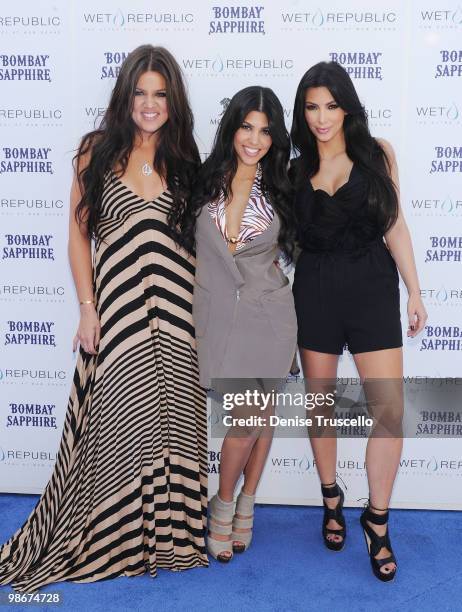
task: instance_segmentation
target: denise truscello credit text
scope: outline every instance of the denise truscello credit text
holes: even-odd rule
[[[372,427],[373,423],[373,419],[361,415],[354,418],[331,418],[318,415],[313,418],[302,418],[297,416],[292,418],[286,418],[275,415],[265,416],[234,417],[226,414],[223,418],[223,424],[228,427],[262,427],[269,426],[274,427],[278,426],[285,427],[312,427],[315,421],[316,427]]]

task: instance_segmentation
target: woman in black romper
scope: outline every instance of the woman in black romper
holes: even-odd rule
[[[296,94],[291,136],[298,156],[292,163],[291,173],[296,189],[296,215],[301,253],[297,262],[293,289],[298,322],[298,340],[303,371],[311,391],[327,392],[336,378],[338,359],[346,344],[353,357],[361,379],[387,379],[379,390],[382,395],[374,408],[375,428],[366,450],[366,464],[369,487],[369,502],[361,518],[373,571],[378,578],[386,582],[394,577],[397,567],[388,535],[388,506],[402,450],[402,439],[399,435],[402,415],[402,335],[400,317],[398,268],[408,291],[409,336],[413,337],[423,329],[427,317],[421,298],[410,236],[399,204],[397,168],[393,150],[387,141],[377,140],[370,135],[366,115],[348,73],[335,62],[314,65],[302,78]],[[323,539],[328,549],[341,550],[345,542],[346,530],[342,509],[344,494],[336,482],[336,430],[324,431],[322,438],[312,429],[310,435],[324,499]],[[365,382],[365,391],[370,405],[371,389]]]

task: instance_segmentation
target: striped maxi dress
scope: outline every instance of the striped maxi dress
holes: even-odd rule
[[[176,246],[168,234],[166,216],[172,201],[168,191],[149,203],[135,194],[111,171],[105,178],[100,226],[100,238],[95,248],[94,279],[96,302],[101,325],[101,337],[97,356],[86,355],[81,349],[76,368],[55,469],[45,490],[27,521],[0,549],[0,584],[11,583],[16,590],[31,592],[46,584],[62,581],[91,582],[121,575],[132,576],[148,571],[154,577],[158,567],[179,570],[208,565],[204,539],[207,497],[207,471],[206,396],[199,384],[192,315],[194,260]]]

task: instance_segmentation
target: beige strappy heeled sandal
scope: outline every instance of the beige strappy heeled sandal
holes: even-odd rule
[[[223,563],[227,563],[233,558],[233,548],[231,539],[225,541],[217,540],[210,536],[210,532],[220,535],[227,536],[231,536],[232,532],[233,521],[234,501],[226,502],[220,499],[217,493],[209,502],[209,507],[208,530],[209,534],[207,538],[207,548],[212,557]],[[228,555],[222,553],[231,553]]]
[[[233,529],[232,534],[232,550],[237,553],[241,553],[247,550],[251,543],[253,532],[253,521],[254,511],[255,495],[249,495],[241,491],[237,499],[236,507],[232,525]],[[236,532],[235,529],[247,529],[250,531],[244,532]],[[246,518],[237,518],[236,514],[238,514]],[[238,542],[243,544],[234,544],[234,542]]]

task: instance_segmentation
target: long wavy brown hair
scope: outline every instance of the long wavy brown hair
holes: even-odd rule
[[[83,137],[74,160],[82,196],[76,210],[76,219],[86,225],[89,236],[97,238],[105,176],[108,171],[117,168],[119,177],[125,172],[138,129],[132,118],[135,89],[141,75],[149,70],[160,73],[166,81],[168,120],[159,130],[153,165],[154,169],[165,181],[173,200],[167,219],[172,236],[181,246],[185,246],[182,237],[182,229],[189,214],[189,204],[192,183],[200,163],[200,157],[193,135],[194,121],[180,67],[171,53],[166,48],[143,44],[129,54],[122,65],[106,111],[98,128]],[[91,153],[89,165],[79,163]]]

